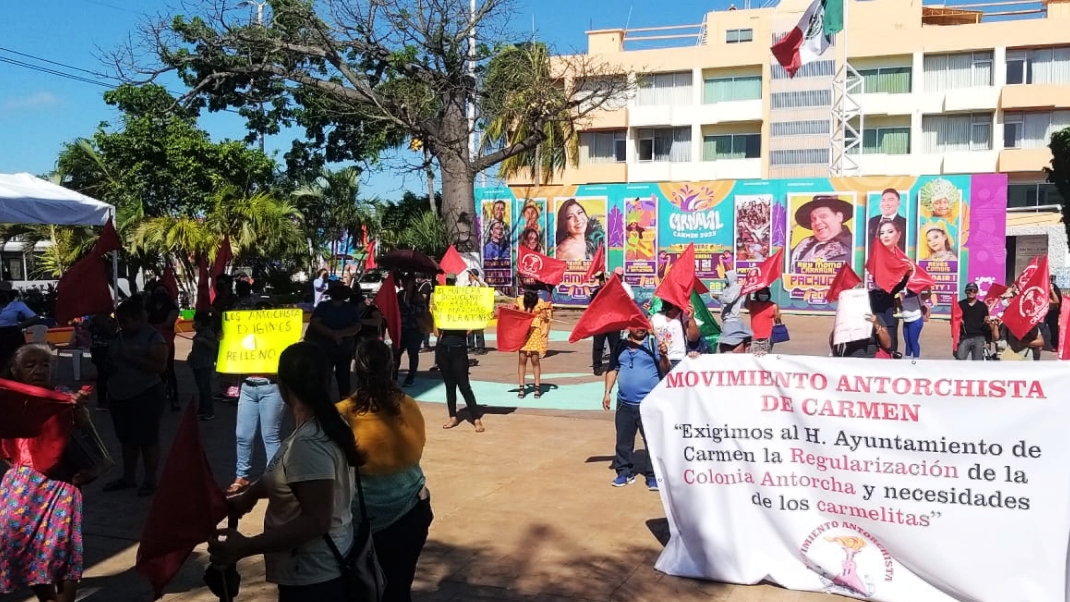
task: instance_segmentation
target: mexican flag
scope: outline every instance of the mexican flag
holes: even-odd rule
[[[718,348],[718,342],[721,332],[720,326],[707,307],[700,294],[696,291],[692,291],[690,299],[690,304],[699,329],[701,337],[706,340],[711,350],[711,353],[715,353]],[[660,299],[654,297],[651,301],[649,311],[651,315],[659,312],[661,308],[662,303]]]
[[[774,57],[791,77],[803,66],[816,60],[831,46],[834,35],[843,30],[843,0],[813,0],[804,13],[795,28],[771,48]]]

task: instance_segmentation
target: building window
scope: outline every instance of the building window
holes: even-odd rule
[[[638,161],[645,162],[689,162],[691,146],[691,129],[689,125],[684,127],[666,128],[638,129],[637,146]]]
[[[1070,47],[1050,47],[1024,50],[1008,50],[1006,59],[1007,69],[1006,83],[1010,85],[1019,84],[1070,84]]]
[[[679,105],[692,105],[692,71],[685,72],[648,74],[640,77],[639,87],[636,104],[640,106]]]
[[[1047,147],[1054,132],[1070,127],[1070,111],[1058,111],[1050,112],[1004,112],[1004,148],[1010,149],[1019,148],[1042,148]]]
[[[748,134],[710,135],[703,137],[703,161],[713,161],[727,159],[753,159],[760,158],[761,152],[761,137],[760,133]]]
[[[1027,184],[1012,184],[1007,186],[1007,207],[1031,207],[1055,205],[1061,205],[1063,200],[1055,186],[1049,183]]]
[[[829,149],[825,148],[816,148],[814,149],[805,149],[775,150],[770,153],[770,164],[778,166],[801,165],[829,165]]]
[[[738,43],[751,42],[753,39],[753,30],[749,28],[745,29],[730,29],[726,30],[726,43],[731,44]]]
[[[862,154],[878,154],[901,155],[910,153],[910,127],[883,127],[881,128],[867,128],[862,131],[862,139],[861,150]],[[857,154],[858,150],[856,148],[851,150],[852,154]]]
[[[27,280],[26,276],[23,270],[23,258],[21,253],[14,254],[12,253],[3,253],[0,257],[2,264],[1,266],[3,279],[7,281],[18,280]]]
[[[820,90],[812,90],[785,92],[779,92],[771,94],[771,109],[788,109],[818,107],[824,107],[831,106],[832,102],[832,92],[829,88]]]
[[[858,73],[862,80],[861,93],[879,93],[902,94],[911,93],[911,67],[887,67],[872,69],[859,69]]]
[[[772,122],[770,134],[773,137],[805,136],[826,135],[830,133],[831,123],[829,119],[822,119],[820,120],[786,121],[778,122]]]
[[[580,162],[590,164],[625,162],[627,158],[626,131],[621,130],[606,132],[580,132]]]
[[[976,150],[990,150],[992,146],[992,113],[977,113],[975,114],[949,115],[925,115],[922,120],[923,142],[923,152],[929,153],[958,152]]]
[[[795,77],[791,78],[780,64],[776,62],[771,63],[771,79],[800,79],[818,77],[832,77],[835,73],[835,62],[831,60],[822,60],[804,64],[796,73]]]
[[[930,55],[924,56],[924,71],[925,91],[932,92],[954,89],[987,86],[992,86],[992,51],[949,54]]]
[[[704,79],[703,101],[706,105],[721,102],[743,100],[760,100],[762,96],[761,76],[747,76],[743,77],[710,78]]]

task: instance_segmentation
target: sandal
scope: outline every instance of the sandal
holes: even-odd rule
[[[241,494],[250,486],[250,482],[248,480],[241,478],[236,478],[234,482],[227,488],[225,495],[229,497]]]
[[[518,393],[517,398],[520,399],[524,399],[526,396],[526,388],[522,388]]]
[[[534,398],[537,399],[541,398],[541,390],[537,389],[536,390],[533,395]]]
[[[147,497],[151,496],[155,493],[156,489],[155,483],[145,482],[138,488],[137,493],[137,497]]]
[[[111,492],[134,487],[135,483],[124,480],[120,478],[109,482],[104,485],[102,490],[105,492]]]

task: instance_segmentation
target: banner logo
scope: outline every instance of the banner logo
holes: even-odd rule
[[[1038,286],[1032,286],[1024,291],[1021,295],[1020,306],[1022,315],[1031,321],[1036,322],[1039,316],[1042,320],[1048,311],[1050,300],[1048,295]]]
[[[543,266],[542,258],[535,254],[526,254],[523,258],[523,260],[519,266],[519,269],[524,275],[533,277],[541,273]]]
[[[823,524],[810,533],[800,548],[800,554],[809,569],[816,573],[823,584],[825,592],[853,597],[872,597],[877,590],[878,581],[891,582],[893,578],[894,561],[889,552],[864,529],[848,522],[833,521]]]

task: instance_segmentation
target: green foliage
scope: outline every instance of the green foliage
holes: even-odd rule
[[[1045,168],[1048,182],[1054,184],[1062,199],[1062,219],[1069,238],[1070,236],[1070,128],[1066,128],[1052,134],[1049,146],[1053,156],[1050,168]]]

